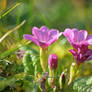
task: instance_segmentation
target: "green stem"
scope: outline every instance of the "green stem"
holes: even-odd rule
[[[71,67],[70,68],[70,78],[68,84],[69,85],[72,83],[76,76],[77,75],[78,67],[76,64],[77,63],[72,63]]]
[[[13,32],[17,30],[22,26],[23,26],[26,21],[27,20],[25,20],[20,23],[22,24],[20,24],[14,28],[10,30],[4,35],[0,38],[0,43],[9,35]]]
[[[40,48],[40,60],[41,66],[44,72],[48,71],[47,70],[48,60],[48,49]]]
[[[49,67],[49,74],[50,78],[48,80],[49,85],[50,85],[53,89],[55,85],[56,77],[57,73],[56,70],[50,69]]]

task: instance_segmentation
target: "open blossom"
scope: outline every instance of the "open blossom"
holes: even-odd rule
[[[43,48],[46,48],[57,40],[61,34],[62,33],[58,33],[60,32],[56,29],[50,29],[50,30],[45,26],[40,27],[42,28],[33,27],[32,31],[32,35],[26,34],[24,34],[24,39],[25,39],[29,40],[33,42],[37,45]]]
[[[83,30],[78,31],[80,30],[73,28],[75,29],[67,29],[63,32],[64,36],[66,36],[68,40],[71,44],[73,47],[77,48],[82,46],[83,45],[87,46],[91,44],[92,44],[92,35],[87,36],[87,31]]]
[[[85,61],[91,60],[92,58],[92,50],[88,49],[88,45],[91,45],[92,43],[92,35],[88,35],[87,37],[87,31],[83,30],[78,31],[80,30],[73,28],[75,29],[66,29],[63,33],[66,38],[67,36],[67,38],[69,42],[73,47],[74,48],[69,51],[73,54],[73,55],[77,63],[78,64],[83,63]]]
[[[82,63],[86,61],[88,61],[92,59],[92,50],[88,49],[89,50],[85,51],[85,53],[80,52],[81,51],[80,48],[79,49],[76,53],[76,51],[72,49],[70,51],[74,57],[77,63],[78,64]],[[79,50],[80,50],[80,51],[79,51]]]
[[[49,57],[48,64],[49,62],[50,69],[55,69],[53,70],[57,69],[58,61],[58,56],[55,54],[51,54]]]

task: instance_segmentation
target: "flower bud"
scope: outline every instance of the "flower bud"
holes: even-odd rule
[[[57,69],[58,61],[58,56],[56,54],[52,54],[49,56],[49,60],[48,61],[50,69],[51,69],[54,70],[52,69],[56,70]]]
[[[49,74],[50,78],[48,80],[48,84],[53,88],[54,87],[57,74],[57,71],[56,71],[58,63],[58,56],[55,54],[51,54],[49,57],[48,61],[49,65]]]
[[[77,63],[72,63],[71,67],[70,68],[70,78],[68,84],[69,86],[71,84],[75,77],[77,73],[78,68],[76,64]]]
[[[63,88],[66,81],[65,74],[63,71],[59,79],[60,90],[61,89]]]

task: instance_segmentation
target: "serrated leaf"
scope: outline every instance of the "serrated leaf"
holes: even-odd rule
[[[30,51],[26,51],[26,53],[24,54],[22,62],[23,62],[24,68],[24,72],[27,73],[31,73],[32,74],[34,69],[33,68],[32,63],[32,59],[30,53]]]
[[[30,51],[31,54],[35,55],[39,55],[39,53],[35,50],[34,49],[29,47],[30,46],[22,46],[21,45],[20,50],[29,51]]]
[[[24,66],[24,70],[26,73],[30,73],[33,74],[34,72],[33,73],[34,69],[34,65],[35,66],[37,61],[38,61],[39,56],[34,56],[33,53],[33,51],[32,53],[29,49],[28,51],[26,51],[23,57],[23,60],[22,61]]]
[[[87,77],[85,78],[79,78],[74,81],[73,85],[73,89],[78,91],[79,92],[92,92],[92,77]]]

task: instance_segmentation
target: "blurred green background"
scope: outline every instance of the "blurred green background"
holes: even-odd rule
[[[17,40],[21,40],[23,38],[23,34],[26,33],[31,33],[31,30],[33,26],[35,26],[39,27],[43,25],[45,25],[49,27],[50,28],[55,28],[61,31],[64,31],[65,28],[73,28],[84,29],[89,31],[89,33],[91,33],[92,27],[92,16],[91,18],[92,12],[92,1],[90,0],[0,0],[0,14],[1,16],[7,11],[12,8],[12,7],[18,3],[22,3],[6,15],[0,19],[0,37],[8,30],[12,28],[21,23],[24,19],[26,20],[26,24],[20,29],[22,31],[17,31],[16,34],[14,34]]]

